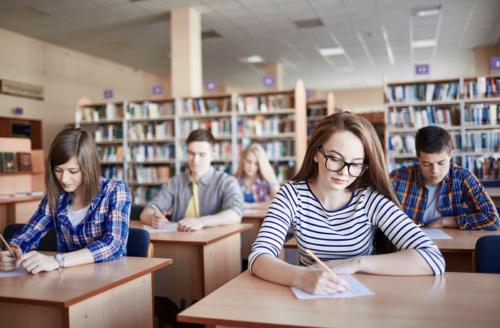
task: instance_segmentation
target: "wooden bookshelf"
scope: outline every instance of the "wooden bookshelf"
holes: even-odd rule
[[[97,144],[105,176],[121,179],[129,183],[134,197],[134,204],[143,204],[153,198],[162,185],[172,175],[182,172],[185,165],[185,140],[191,130],[198,128],[210,129],[216,140],[214,151],[215,155],[214,166],[231,174],[236,171],[240,153],[250,142],[257,142],[264,146],[273,165],[279,174],[280,167],[287,167],[287,172],[281,174],[283,181],[288,180],[300,164],[305,154],[307,140],[306,129],[306,113],[305,88],[302,81],[298,81],[294,90],[248,93],[237,95],[221,95],[172,99],[131,101],[111,103],[116,109],[106,111],[107,103],[91,104],[77,109],[77,125],[94,133],[100,133]],[[260,101],[266,104],[266,108],[249,108],[245,102],[247,98],[248,104]],[[111,124],[113,132],[119,129],[120,134],[113,133],[111,138],[108,130]]]
[[[429,125],[438,125],[449,131],[455,144],[456,149],[454,159],[458,164],[470,170],[482,181],[493,181],[500,184],[500,76],[488,76],[486,77],[464,78],[403,82],[390,83],[385,86],[386,136],[386,148],[388,165],[391,170],[402,165],[407,165],[415,162],[414,138],[417,130],[422,127]]]
[[[332,92],[328,92],[326,99],[322,99],[308,100],[306,104],[307,118],[307,133],[308,137],[310,137],[318,121],[322,119],[326,116],[330,115],[334,113],[334,96]]]

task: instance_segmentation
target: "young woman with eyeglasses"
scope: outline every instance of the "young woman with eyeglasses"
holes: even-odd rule
[[[372,125],[365,118],[346,112],[330,115],[319,122],[311,137],[302,166],[293,180],[282,186],[271,204],[249,258],[249,267],[252,273],[263,279],[284,285],[298,287],[313,294],[329,294],[350,289],[349,285],[337,275],[360,272],[384,275],[441,275],[446,268],[442,254],[421,229],[416,226],[400,208],[388,176],[381,144]],[[291,226],[297,239],[301,267],[282,262],[278,257],[287,232]],[[393,253],[374,256],[374,235],[378,228],[399,251]],[[305,251],[312,250],[334,273],[323,270]]]

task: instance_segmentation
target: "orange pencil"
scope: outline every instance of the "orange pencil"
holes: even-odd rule
[[[17,258],[15,253],[7,242],[2,235],[3,234],[0,234],[0,238],[6,247],[7,249],[11,254],[14,258]]]

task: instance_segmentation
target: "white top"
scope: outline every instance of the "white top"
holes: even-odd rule
[[[426,205],[422,219],[422,224],[426,225],[440,218],[442,214],[438,210],[438,204],[439,204],[438,200],[442,183],[435,185],[425,184],[428,193]]]
[[[81,222],[83,221],[86,216],[87,212],[90,207],[90,203],[89,205],[78,210],[73,210],[70,203],[67,207],[67,212],[68,218],[72,225],[75,227]]]
[[[304,265],[311,265],[315,261],[306,254],[305,249],[310,249],[322,260],[341,259],[365,255],[370,255],[374,253],[374,235],[377,228],[381,230],[398,250],[415,249],[426,261],[436,275],[445,273],[445,261],[440,251],[421,229],[416,226],[400,208],[391,201],[371,187],[364,188],[354,191],[350,200],[343,208],[332,211],[325,208],[311,190],[305,181],[298,181],[285,183],[274,198],[262,225],[249,257],[249,265],[250,271],[256,258],[262,254],[269,254],[278,257],[286,236],[289,226],[293,229],[297,240],[300,263]]]

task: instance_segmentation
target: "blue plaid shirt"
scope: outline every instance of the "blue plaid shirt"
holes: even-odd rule
[[[440,192],[438,200],[438,210],[443,217],[455,217],[457,223],[460,229],[467,230],[496,230],[498,225],[498,216],[494,204],[477,178],[467,170],[452,164],[447,175],[445,177]],[[410,166],[394,170],[390,175],[397,197],[401,203],[405,213],[417,223],[422,223],[423,215],[426,207],[428,192],[425,186],[424,178],[421,172],[418,163]]]
[[[79,250],[85,247],[89,249],[94,258],[95,262],[103,262],[117,259],[126,254],[126,245],[128,236],[131,199],[127,184],[120,181],[101,178],[99,191],[92,201],[84,220],[74,227],[68,217],[67,207],[71,202],[71,193],[60,194],[56,216],[50,214],[47,196],[42,200],[37,210],[27,225],[12,238],[10,242],[19,246],[25,253],[37,248],[41,239],[50,229],[55,228],[57,236],[57,248],[59,252],[70,252]]]

